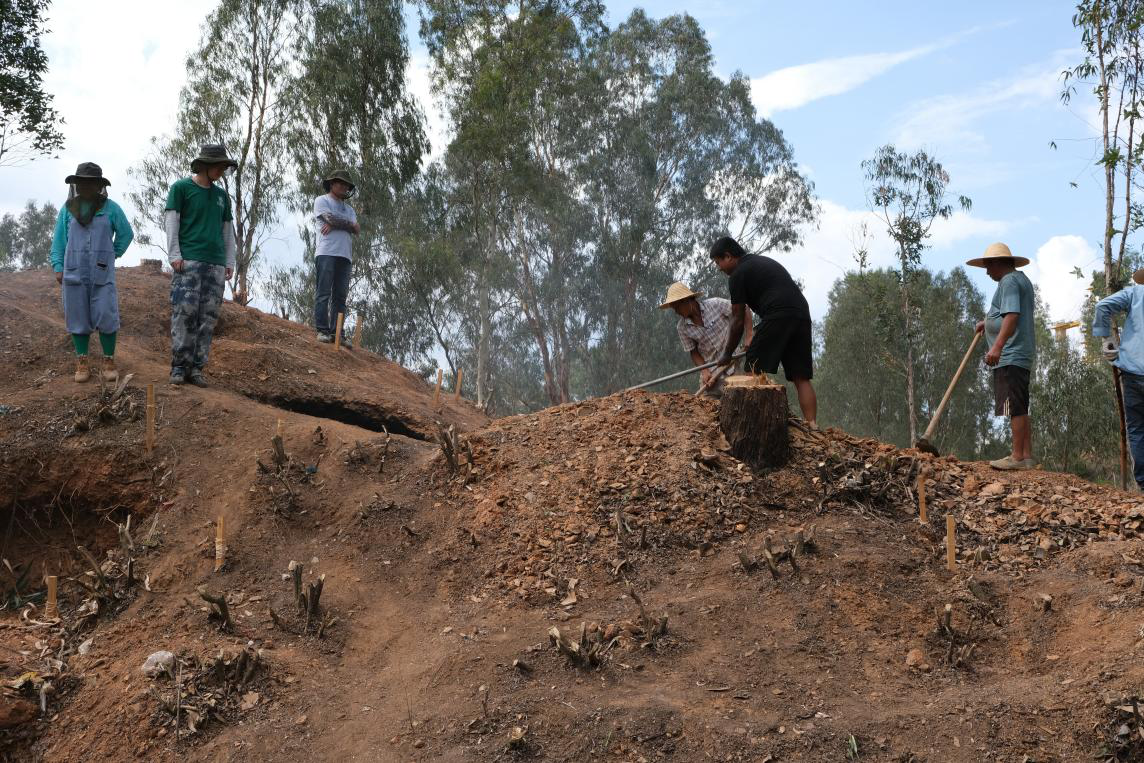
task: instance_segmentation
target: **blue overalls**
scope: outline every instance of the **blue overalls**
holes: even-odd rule
[[[120,326],[117,292],[114,272],[116,255],[112,238],[112,228],[107,214],[96,214],[87,227],[82,225],[72,216],[69,222],[67,244],[64,258],[62,296],[67,331],[72,334],[89,335],[95,331],[104,334],[112,334],[118,331]]]

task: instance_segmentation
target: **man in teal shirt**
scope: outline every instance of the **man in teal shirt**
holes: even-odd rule
[[[1009,417],[1012,431],[1012,455],[989,462],[992,467],[1003,470],[1030,469],[1035,466],[1031,451],[1031,424],[1029,418],[1029,387],[1035,352],[1034,319],[1034,290],[1031,281],[1016,268],[1029,264],[1028,258],[1014,256],[1004,243],[994,243],[987,248],[983,257],[967,261],[969,265],[985,268],[990,278],[998,283],[986,320],[978,322],[976,330],[985,332],[988,348],[983,362],[993,368],[993,382],[995,397],[995,414]]]
[[[172,367],[169,383],[180,385],[187,381],[201,387],[208,386],[203,371],[207,361],[214,328],[220,314],[226,281],[231,277],[235,263],[236,247],[229,194],[218,183],[224,173],[238,164],[228,157],[222,145],[201,146],[200,155],[191,162],[192,177],[177,180],[169,190],[165,211],[168,259],[174,272],[171,288],[172,318]]]

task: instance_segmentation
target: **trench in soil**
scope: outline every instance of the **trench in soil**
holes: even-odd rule
[[[386,430],[390,433],[422,441],[429,439],[425,434],[412,426],[403,419],[393,414],[380,406],[358,401],[346,402],[321,398],[305,398],[277,395],[256,395],[251,397],[267,405],[317,418],[329,419],[353,426],[380,433]]]

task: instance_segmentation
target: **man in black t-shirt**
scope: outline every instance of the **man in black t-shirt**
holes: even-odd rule
[[[719,364],[729,363],[743,333],[747,306],[760,317],[753,339],[746,350],[745,367],[749,372],[775,374],[781,361],[786,378],[795,385],[803,417],[811,427],[816,427],[817,400],[811,381],[813,375],[812,358],[811,323],[808,305],[801,291],[788,272],[779,262],[765,256],[749,254],[731,237],[722,237],[711,246],[710,255],[716,266],[728,276],[732,316],[726,345]]]

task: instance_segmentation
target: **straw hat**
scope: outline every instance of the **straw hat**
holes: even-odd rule
[[[675,303],[694,297],[699,297],[702,293],[692,292],[683,282],[674,282],[669,288],[667,294],[666,299],[658,308],[665,309],[670,307]]]
[[[1030,259],[1023,257],[1015,257],[1011,252],[1008,246],[1003,243],[998,242],[988,246],[983,256],[978,258],[968,260],[966,264],[971,266],[982,267],[986,267],[989,261],[1010,260],[1014,267],[1021,267],[1030,263]]]

